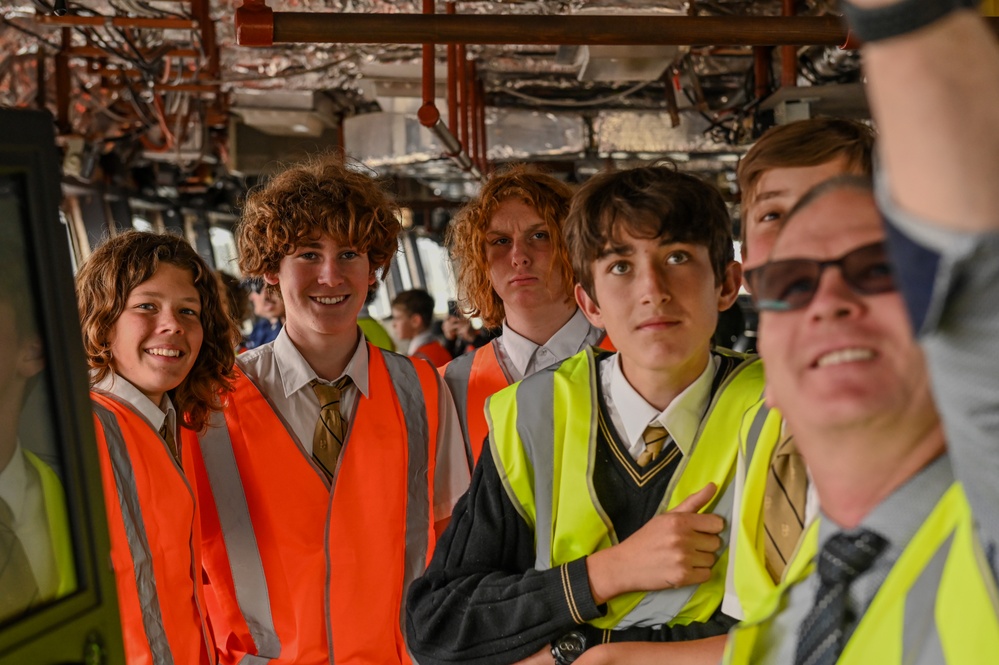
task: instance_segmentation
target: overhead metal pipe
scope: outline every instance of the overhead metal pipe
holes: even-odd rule
[[[457,136],[459,132],[458,115],[458,93],[457,70],[457,45],[452,43],[447,45],[446,62],[447,60],[447,92],[448,114],[448,126],[450,131],[453,135]],[[455,13],[455,2],[446,2],[446,11],[449,16]]]
[[[413,43],[591,45],[706,45],[727,46],[775,45],[839,45],[845,42],[847,31],[839,16],[749,17],[578,15],[475,15],[471,14],[433,15],[273,12],[260,0],[247,0],[236,12],[237,40],[240,45],[262,45],[260,39],[270,36],[273,43]],[[244,41],[246,35],[253,35],[253,41]]]
[[[459,132],[460,140],[463,146],[469,146],[469,118],[470,114],[469,93],[469,89],[467,75],[467,56],[465,44],[459,44],[457,47],[457,73],[459,89],[460,93],[459,114],[460,121],[459,126]]]
[[[786,45],[781,47],[781,86],[794,86],[797,81],[797,45]],[[782,0],[782,16],[786,18],[795,16],[795,0]],[[844,42],[846,38],[844,35]]]
[[[435,58],[435,43],[424,43],[422,47],[422,104],[417,113],[419,122],[431,131],[442,145],[445,155],[454,161],[463,171],[470,172],[477,178],[481,178],[481,172],[475,168],[472,158],[467,154],[453,132],[444,123],[435,102],[436,85]],[[435,10],[434,0],[423,0],[423,10],[426,15],[433,15]]]

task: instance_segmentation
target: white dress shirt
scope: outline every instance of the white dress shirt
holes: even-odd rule
[[[288,431],[307,455],[311,456],[315,428],[320,416],[321,406],[310,383],[315,380],[331,384],[347,375],[353,382],[343,390],[340,405],[341,414],[350,423],[359,396],[369,397],[369,360],[367,343],[359,343],[342,374],[330,383],[320,379],[287,334],[287,328],[283,328],[274,342],[251,350],[237,357],[237,365],[264,394]],[[451,394],[438,374],[439,397],[439,418],[434,496],[435,522],[448,517],[457,501],[468,487],[469,477],[463,440]],[[363,334],[358,330],[359,342],[364,340]]]
[[[645,448],[643,434],[646,428],[654,422],[665,428],[684,456],[690,454],[699,427],[711,398],[711,386],[720,362],[714,355],[710,357],[703,372],[685,389],[673,399],[663,411],[659,411],[640,395],[628,381],[621,368],[620,354],[615,354],[600,361],[600,379],[605,405],[614,429],[628,447],[629,453],[636,461]]]
[[[165,426],[173,432],[179,455],[181,440],[178,430],[178,418],[176,410],[168,394],[164,393],[161,405],[157,405],[129,381],[112,371],[103,380],[93,384],[93,389],[110,394],[129,404],[142,416],[146,419],[155,431],[162,436],[162,431]]]
[[[38,586],[41,600],[55,598],[59,581],[56,561],[50,537],[50,533],[42,486],[36,475],[27,473],[29,463],[18,441],[9,464],[0,472],[0,496],[12,510],[14,531],[25,551]]]
[[[543,345],[536,344],[510,328],[505,320],[502,325],[502,335],[493,341],[496,346],[501,365],[513,382],[519,381],[545,368],[563,361],[575,355],[587,347],[595,345],[604,337],[604,331],[591,325],[582,312],[577,308],[573,316]]]

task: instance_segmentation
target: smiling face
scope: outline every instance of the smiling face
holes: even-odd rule
[[[621,224],[611,245],[593,265],[593,300],[581,286],[576,288],[577,301],[591,322],[604,329],[621,354],[623,369],[634,385],[630,370],[670,375],[672,383],[685,386],[698,377],[706,365],[719,311],[731,305],[737,295],[740,282],[739,266],[734,261],[729,264],[722,281],[716,280],[708,248],[701,244],[673,242],[668,238],[641,238],[633,235]]]
[[[814,427],[839,429],[870,426],[878,422],[915,424],[935,418],[924,359],[911,331],[901,295],[895,291],[867,296],[855,293],[844,280],[839,268],[829,267],[822,273],[815,296],[805,308],[783,312],[761,312],[760,350],[766,364],[769,400],[782,409],[796,430]],[[806,258],[824,261],[838,258],[853,250],[883,240],[884,233],[873,198],[868,192],[839,188],[816,199],[794,216],[775,244],[772,259]]]
[[[180,385],[188,375],[196,360],[202,344],[201,299],[190,271],[167,263],[161,263],[152,277],[136,286],[129,294],[122,313],[112,326],[109,337],[112,369],[135,386],[155,404],[160,405],[164,394]]]
[[[374,284],[376,278],[366,255],[338,243],[325,233],[301,244],[291,253],[281,259],[277,273],[264,275],[266,281],[279,287],[285,307],[287,333],[299,348],[322,348],[330,336],[343,338],[344,343],[352,346],[356,341],[358,315],[364,304],[370,285]]]
[[[750,270],[764,263],[770,254],[784,218],[805,192],[820,183],[835,176],[857,171],[851,168],[845,157],[838,157],[822,164],[810,166],[774,168],[764,172],[760,177],[751,196],[747,197],[742,216],[745,227],[745,241],[743,245],[743,261],[745,270]]]
[[[486,256],[492,286],[502,301],[508,319],[526,318],[532,310],[554,306],[562,306],[566,298],[566,289],[559,270],[552,270],[553,248],[547,224],[531,206],[517,199],[508,199],[499,204],[490,221],[486,234]]]

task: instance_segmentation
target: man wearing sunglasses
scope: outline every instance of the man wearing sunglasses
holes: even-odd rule
[[[768,401],[783,412],[809,467],[821,504],[820,517],[808,528],[777,592],[730,635],[725,662],[829,665],[837,663],[993,663],[999,651],[999,621],[994,604],[995,581],[981,554],[974,520],[961,485],[955,480],[922,354],[912,334],[904,304],[892,280],[881,221],[870,187],[863,179],[842,176],[812,188],[790,212],[769,260],[751,276],[761,317],[761,352],[768,368]]]

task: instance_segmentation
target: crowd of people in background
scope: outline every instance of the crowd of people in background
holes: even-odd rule
[[[881,161],[874,169],[875,133],[865,123],[816,118],[773,128],[762,136],[740,163],[742,261],[736,261],[729,211],[715,186],[665,163],[597,174],[578,188],[523,164],[500,171],[456,215],[447,235],[459,296],[437,329],[434,295],[414,288],[391,299],[392,338],[367,309],[397,250],[401,228],[395,206],[379,182],[335,154],[294,165],[248,193],[236,237],[242,282],[223,283],[185,240],[132,231],[107,239],[80,269],[77,288],[124,641],[128,663],[448,664],[751,663],[799,665],[993,663],[999,656],[998,520],[999,424],[996,282],[999,271],[999,191],[989,181],[999,170],[999,46],[980,18],[960,2],[853,0],[846,11],[864,46]],[[0,572],[0,620],[74,589],[57,529],[21,539],[6,513],[26,505],[49,524],[66,521],[41,509],[60,490],[52,470],[3,435],[0,473],[18,476],[23,497],[0,496],[1,531],[20,584]],[[44,360],[17,297],[3,296],[0,329],[16,351],[5,406],[16,405]],[[758,356],[719,347],[719,321],[743,286],[759,312]],[[913,132],[933,125],[934,136],[913,142]]]

